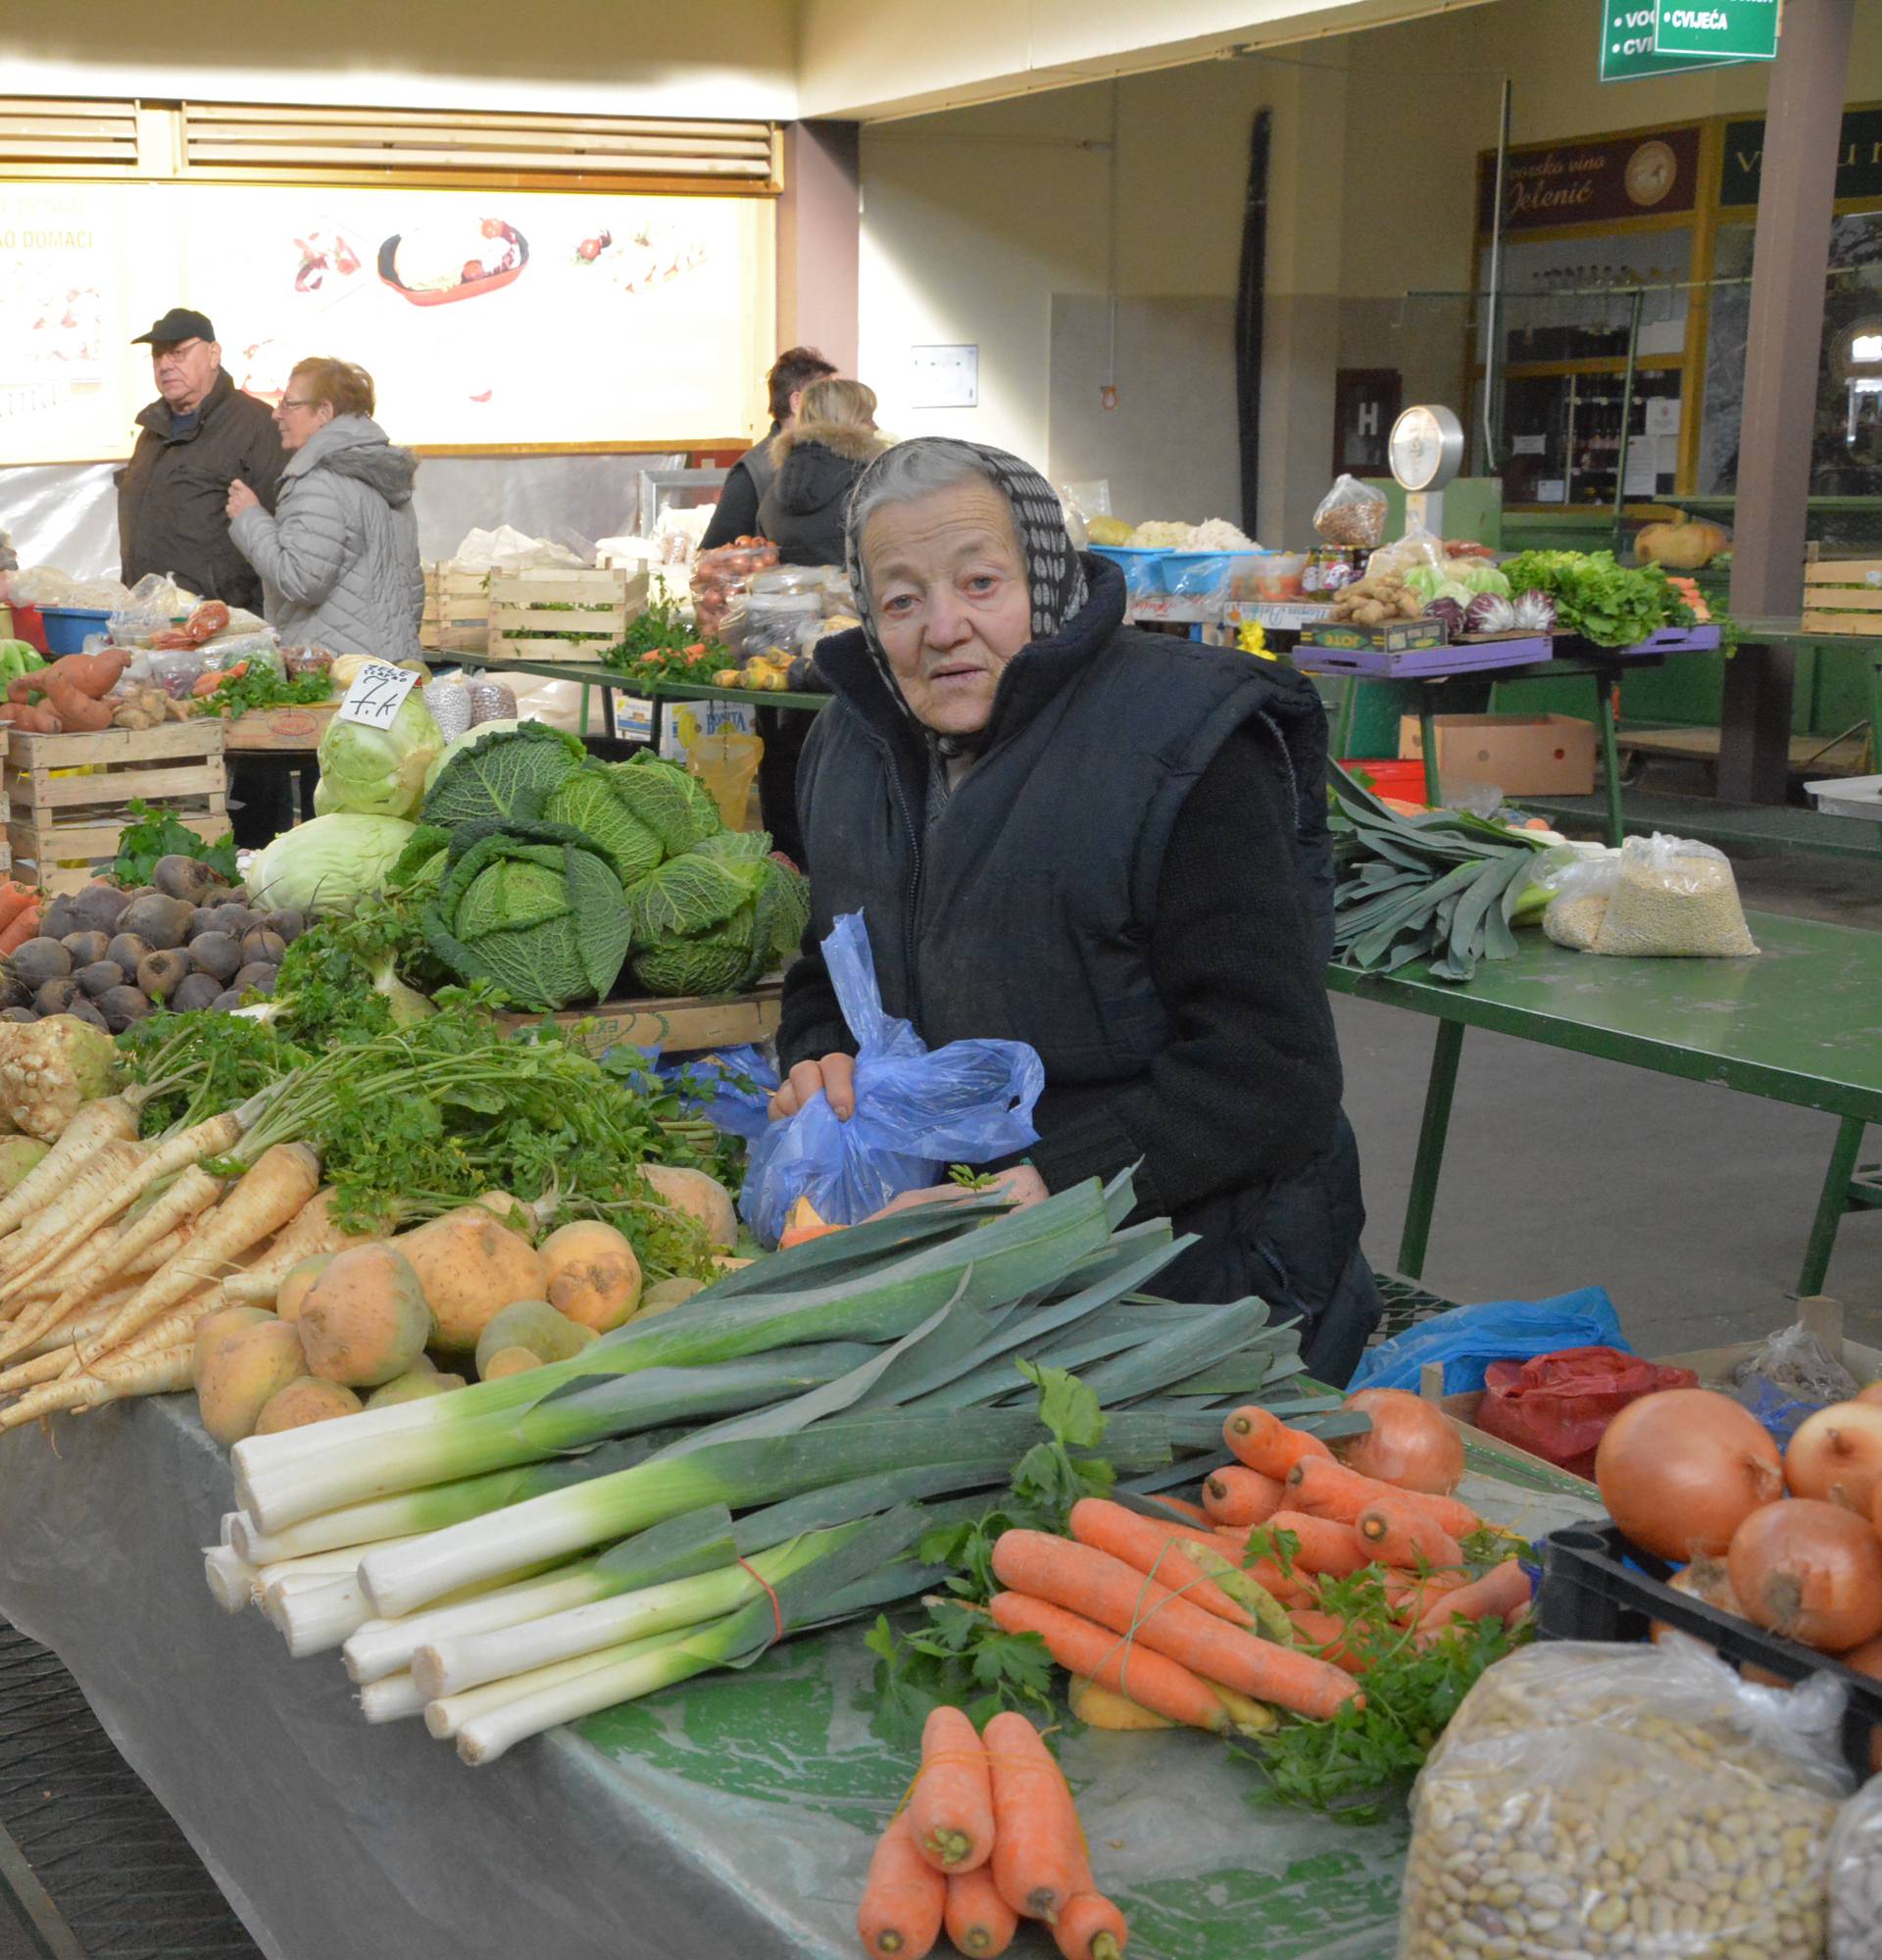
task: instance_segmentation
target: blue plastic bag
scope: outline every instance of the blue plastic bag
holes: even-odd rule
[[[1758,1419],[1780,1448],[1786,1447],[1803,1422],[1828,1404],[1792,1397],[1771,1382],[1760,1376],[1739,1381],[1733,1392],[1735,1397]]]
[[[775,1245],[794,1201],[803,1195],[829,1223],[852,1224],[869,1216],[902,1193],[937,1184],[950,1162],[982,1163],[1019,1151],[1038,1140],[1030,1117],[1044,1085],[1043,1063],[1030,1045],[1001,1040],[965,1040],[930,1053],[908,1022],[884,1013],[863,915],[841,915],[822,945],[823,957],[848,1026],[858,1042],[855,1115],[840,1122],[820,1093],[792,1118],[770,1124],[753,1146],[739,1210],[762,1244]]]
[[[1443,1363],[1445,1395],[1483,1390],[1487,1364],[1500,1359],[1523,1359],[1568,1348],[1603,1345],[1630,1353],[1634,1351],[1621,1333],[1617,1314],[1604,1288],[1590,1287],[1539,1301],[1501,1301],[1462,1306],[1425,1321],[1368,1350],[1348,1386],[1348,1394],[1366,1388],[1396,1388],[1418,1392],[1423,1365]]]
[[[768,1129],[768,1099],[780,1081],[775,1067],[756,1047],[744,1046],[658,1062],[657,1074],[679,1091],[690,1114],[703,1114],[718,1129],[754,1142]]]

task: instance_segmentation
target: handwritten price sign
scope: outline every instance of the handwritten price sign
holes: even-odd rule
[[[386,663],[372,662],[363,666],[351,684],[337,712],[337,718],[380,729],[389,727],[412,689],[421,677],[413,671]]]

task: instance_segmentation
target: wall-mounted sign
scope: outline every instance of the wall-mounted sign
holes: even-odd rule
[[[1882,108],[1846,109],[1842,120],[1835,191],[1837,199],[1882,196]],[[1727,122],[1719,193],[1721,205],[1756,205],[1758,196],[1765,125],[1763,118],[1750,118]]]
[[[978,344],[930,345],[912,346],[910,407],[921,409],[969,408],[977,406]]]
[[[1755,59],[1773,58],[1777,0],[1711,0],[1711,4],[1691,4],[1691,0],[1603,0],[1599,74],[1604,82],[1660,76]],[[1752,17],[1768,13],[1772,47],[1761,54],[1727,51],[1716,44],[1729,34],[1753,35]],[[1741,9],[1745,18],[1735,29],[1730,24]]]
[[[1378,476],[1388,468],[1388,440],[1402,404],[1403,378],[1398,368],[1340,368],[1336,374],[1335,393],[1333,475]]]
[[[1781,0],[1659,0],[1655,36],[1657,52],[1662,55],[1704,56],[1744,61],[1775,60]]]
[[[1566,224],[1691,211],[1697,202],[1700,129],[1695,125],[1664,130],[1654,135],[1589,139],[1514,150],[1507,158],[1504,190],[1504,229],[1506,233]],[[1479,163],[1479,229],[1491,230],[1495,204],[1495,156],[1484,152]]]

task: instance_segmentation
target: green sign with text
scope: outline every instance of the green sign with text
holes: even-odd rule
[[[1767,61],[1775,59],[1781,0],[1659,0],[1655,40],[1656,52],[1661,55],[1713,57],[1742,61]]]
[[[1771,44],[1761,58],[1768,59],[1774,51],[1777,4],[1749,4],[1747,0],[1714,0],[1709,4],[1670,0],[1603,0],[1600,74],[1603,81],[1654,77],[1728,65],[1759,57],[1730,51],[1672,52],[1662,37],[1662,25],[1674,15],[1697,18],[1726,17],[1741,11],[1768,15]]]

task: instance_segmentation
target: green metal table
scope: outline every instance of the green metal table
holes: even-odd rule
[[[616,737],[618,730],[614,697],[618,691],[659,704],[669,701],[719,701],[742,705],[784,709],[816,713],[828,704],[828,694],[772,692],[678,682],[663,678],[639,679],[600,663],[530,662],[470,653],[449,655],[448,660],[477,671],[518,672],[548,679],[571,682],[582,687],[581,733],[588,733],[589,691],[600,692],[606,735]],[[654,737],[660,732],[656,718]]]
[[[1431,1016],[1439,1021],[1397,1269],[1413,1280],[1422,1275],[1464,1032],[1476,1028],[1825,1112],[1840,1120],[1797,1288],[1800,1296],[1820,1292],[1842,1218],[1849,1210],[1882,1208],[1882,1166],[1857,1167],[1866,1124],[1882,1121],[1882,934],[1775,914],[1747,916],[1760,956],[1742,959],[1608,958],[1556,947],[1539,932],[1523,934],[1523,949],[1514,959],[1483,962],[1465,986],[1435,980],[1421,962],[1389,974],[1363,974],[1338,965],[1327,969],[1332,991]]]

